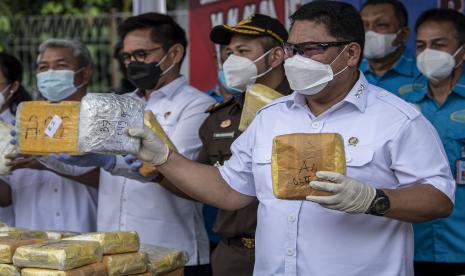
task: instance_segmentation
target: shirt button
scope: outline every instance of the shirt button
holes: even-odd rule
[[[128,200],[124,199],[123,198],[123,202],[126,202]]]
[[[350,162],[352,159],[353,158],[349,155],[347,156],[346,157],[346,162]]]
[[[294,254],[294,250],[292,248],[288,248],[287,251],[287,255],[289,256],[293,256]]]
[[[124,223],[121,223],[120,226],[123,227],[124,227]]]
[[[313,126],[311,127],[315,129],[319,127],[320,124],[318,122],[314,122],[310,125]]]
[[[288,221],[291,222],[295,222],[296,219],[294,215],[289,215],[288,217]]]
[[[55,187],[54,192],[58,192],[58,189],[56,188]]]
[[[59,217],[60,215],[60,213],[58,212],[56,212],[56,216]]]

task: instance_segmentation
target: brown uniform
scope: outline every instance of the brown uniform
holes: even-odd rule
[[[257,221],[257,213],[258,201],[256,200],[240,210],[232,211],[219,210],[214,226],[214,231],[220,234],[223,238],[219,243],[212,255],[211,262],[213,275],[224,276],[233,276],[252,275],[255,257],[254,252],[255,242],[254,238]],[[244,100],[244,94],[238,99],[230,99],[222,103],[218,103],[210,107],[208,111],[210,115],[201,126],[199,132],[203,145],[198,158],[199,162],[212,165],[222,165],[224,161],[228,160],[231,155],[230,147],[233,142],[241,133],[238,129]],[[276,90],[284,95],[291,93],[287,80],[284,80]]]

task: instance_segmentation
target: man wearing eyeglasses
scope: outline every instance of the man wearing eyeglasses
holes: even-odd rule
[[[161,126],[182,155],[189,159],[196,159],[201,146],[198,131],[200,126],[207,116],[206,109],[214,103],[213,99],[187,84],[186,78],[180,74],[180,68],[186,52],[187,43],[184,30],[169,16],[155,13],[148,13],[128,18],[117,28],[123,43],[121,58],[127,68],[127,77],[138,89],[131,95],[146,100],[146,108],[154,113]],[[142,242],[185,251],[189,258],[184,275],[206,275],[209,268],[209,244],[202,217],[202,204],[197,202],[176,196],[158,184],[164,178],[160,176],[153,181],[144,183],[124,177],[128,167],[121,156],[113,157],[114,163],[111,174],[102,170],[101,175],[99,192],[98,231],[137,231]]]
[[[365,32],[364,58],[360,65],[360,69],[365,75],[367,79],[370,83],[383,88],[397,95],[401,95],[413,91],[415,84],[415,80],[419,76],[419,72],[415,64],[415,56],[406,47],[406,43],[408,39],[410,31],[408,25],[408,14],[403,2],[396,0],[369,0],[364,3],[360,13],[364,24]]]
[[[358,70],[365,38],[362,20],[356,9],[347,3],[332,1],[314,1],[300,7],[291,17],[292,24],[285,50],[287,58],[284,66],[287,78],[294,93],[276,100],[260,110],[250,126],[231,146],[232,157],[218,168],[192,162],[169,150],[156,134],[147,129],[129,129],[129,135],[142,138],[142,146],[138,156],[153,164],[180,189],[194,198],[217,206],[222,209],[234,210],[250,204],[256,197],[259,201],[254,275],[413,275],[413,246],[412,223],[448,216],[452,211],[454,196],[454,185],[445,153],[435,130],[415,108],[383,89],[369,84],[363,73]],[[306,200],[279,200],[272,193],[271,159],[273,138],[279,135],[292,133],[339,133],[344,139],[347,175],[320,171],[316,173],[317,179],[308,183],[312,188],[333,193],[329,196],[307,196]]]

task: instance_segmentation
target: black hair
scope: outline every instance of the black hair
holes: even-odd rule
[[[446,9],[431,9],[426,11],[419,16],[416,22],[415,27],[415,31],[417,32],[419,27],[423,24],[428,21],[439,22],[448,22],[452,23],[456,31],[456,35],[460,45],[465,44],[465,15],[455,10],[451,9]]]
[[[341,41],[349,41],[358,43],[361,48],[361,53],[363,50],[365,39],[365,34],[362,20],[357,10],[352,5],[342,2],[318,0],[306,4],[300,7],[290,18],[292,25],[293,25],[295,21],[304,20],[314,21],[325,25],[328,30],[328,33]]]
[[[404,27],[408,26],[408,14],[407,10],[402,2],[397,0],[368,0],[362,5],[362,9],[369,5],[375,5],[388,4],[392,5],[394,9],[395,15],[400,24],[400,26]]]
[[[161,43],[165,52],[169,50],[169,48],[176,44],[181,44],[184,49],[184,54],[181,60],[181,64],[186,54],[187,44],[186,33],[179,24],[175,22],[173,18],[167,15],[158,13],[150,12],[151,13],[146,13],[135,16],[129,17],[118,26],[118,31],[121,41],[123,41],[126,35],[132,31],[144,29],[150,29],[152,42]]]
[[[12,84],[13,82],[18,81],[20,85],[17,90],[9,101],[9,109],[12,114],[15,114],[19,103],[32,100],[31,96],[25,88],[21,84],[23,72],[22,66],[20,62],[17,58],[12,55],[2,52],[4,53],[0,53],[0,70],[8,84]]]

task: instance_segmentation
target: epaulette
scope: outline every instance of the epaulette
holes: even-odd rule
[[[208,107],[205,113],[211,113],[220,109],[224,107],[228,106],[234,102],[234,97],[232,97],[222,102],[218,102]]]

